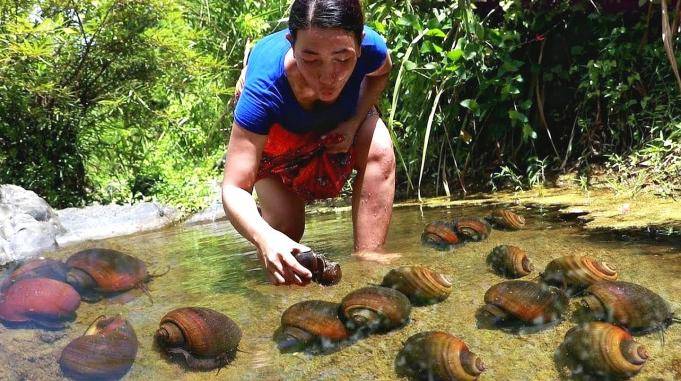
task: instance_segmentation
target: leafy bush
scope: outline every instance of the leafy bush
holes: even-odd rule
[[[423,0],[404,2],[381,0],[366,3],[367,22],[387,38],[395,65],[390,84],[380,106],[391,129],[399,158],[398,184],[401,195],[436,194],[441,186],[462,188],[509,185],[517,188],[544,182],[552,173],[573,170],[587,171],[591,164],[604,162],[627,179],[625,169],[634,163],[652,163],[646,168],[673,169],[678,160],[681,91],[676,86],[661,36],[660,3],[646,2],[621,14],[612,14],[612,2],[603,2],[602,12],[594,12],[594,2],[553,1],[548,5],[543,2],[510,1],[490,2]],[[213,0],[114,0],[73,2],[64,0],[21,0],[0,3],[0,182],[16,183],[39,193],[57,208],[94,202],[127,202],[153,198],[192,210],[200,208],[210,191],[210,181],[220,178],[222,158],[232,119],[230,104],[247,45],[266,34],[284,27],[290,2],[283,0],[229,2]],[[672,27],[671,45],[679,61],[679,34]],[[659,185],[674,180],[673,172],[667,177],[643,178]],[[680,17],[670,8],[671,24],[678,26]],[[673,186],[659,192],[672,195],[679,187]]]

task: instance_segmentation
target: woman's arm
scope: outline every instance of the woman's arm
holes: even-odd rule
[[[361,84],[359,96],[355,114],[348,120],[339,124],[337,128],[331,131],[329,134],[334,133],[343,135],[344,140],[337,144],[327,146],[327,152],[332,153],[336,153],[347,152],[352,144],[355,134],[371,108],[376,105],[381,94],[387,85],[392,67],[392,63],[389,55],[387,55],[385,60],[381,66],[375,71],[366,75]]]
[[[225,212],[230,221],[238,232],[256,246],[259,256],[272,283],[277,284],[307,283],[311,278],[311,273],[299,263],[291,254],[296,250],[305,251],[310,249],[297,243],[284,234],[274,229],[261,217],[251,194],[255,181],[260,160],[266,137],[246,130],[234,123],[229,142],[222,186],[222,201]]]

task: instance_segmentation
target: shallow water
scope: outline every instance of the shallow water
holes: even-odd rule
[[[619,271],[621,280],[636,282],[653,290],[669,301],[673,310],[681,311],[681,246],[679,241],[653,242],[616,240],[602,236],[590,236],[572,223],[556,221],[553,214],[534,210],[514,209],[528,218],[527,229],[515,232],[494,230],[488,240],[447,251],[439,251],[421,246],[420,235],[424,225],[431,220],[488,214],[489,208],[438,207],[434,208],[403,207],[395,209],[386,249],[402,254],[401,258],[388,265],[359,262],[349,257],[352,246],[351,214],[347,212],[309,216],[303,242],[341,264],[344,278],[340,284],[326,288],[313,284],[306,287],[275,287],[268,284],[251,245],[237,234],[228,222],[176,228],[73,246],[46,256],[64,259],[77,250],[90,247],[105,247],[123,251],[147,261],[152,272],[170,271],[149,284],[153,301],[142,295],[123,305],[109,302],[82,303],[75,321],[64,331],[46,331],[34,328],[0,328],[0,380],[51,380],[64,378],[57,363],[62,348],[71,340],[81,335],[98,315],[122,313],[134,326],[140,345],[136,361],[125,380],[169,379],[192,380],[217,379],[253,380],[388,380],[399,379],[394,370],[395,357],[406,339],[416,333],[428,330],[443,330],[462,338],[488,367],[480,380],[543,380],[570,379],[554,354],[567,330],[575,325],[571,315],[553,327],[533,333],[514,333],[498,330],[476,328],[475,312],[483,303],[483,295],[490,286],[504,279],[487,270],[484,258],[497,244],[518,245],[527,251],[539,271],[552,259],[567,254],[588,255],[612,264]],[[302,300],[319,299],[338,302],[351,290],[380,281],[391,268],[410,264],[423,264],[447,275],[452,280],[454,292],[446,301],[430,306],[413,308],[410,322],[400,330],[369,337],[330,353],[314,355],[307,353],[280,354],[272,337],[279,324],[280,315],[289,306]],[[204,306],[226,313],[240,325],[244,334],[236,360],[218,372],[190,372],[162,358],[153,343],[153,335],[161,317],[170,310],[182,306]],[[635,380],[681,380],[681,323],[666,330],[664,345],[657,333],[635,338],[649,349],[651,357]]]

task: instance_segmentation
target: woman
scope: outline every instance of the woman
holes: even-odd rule
[[[391,255],[378,253],[385,241],[391,216],[395,177],[395,158],[389,134],[374,106],[387,83],[392,64],[384,41],[377,33],[364,25],[364,17],[358,0],[294,0],[289,19],[289,29],[265,37],[256,44],[250,54],[234,114],[235,118],[228,147],[222,187],[223,204],[227,215],[238,232],[253,243],[272,283],[277,284],[307,284],[312,274],[295,260],[293,253],[310,249],[299,243],[305,227],[304,206],[311,200],[337,196],[352,170],[357,170],[352,197],[353,226],[355,255],[360,258],[383,261]],[[260,203],[260,213],[251,195],[254,186]]]

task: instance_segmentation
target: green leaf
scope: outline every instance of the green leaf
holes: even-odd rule
[[[476,100],[472,99],[465,99],[460,102],[460,104],[461,106],[466,108],[474,112],[478,110],[478,104]]]
[[[410,61],[406,60],[408,61],[404,61],[404,65],[405,69],[409,71],[413,70],[417,68],[417,66],[414,62]]]
[[[508,111],[509,117],[510,119],[516,121],[523,123],[527,123],[528,119],[526,115],[515,110],[510,110]]]
[[[533,140],[537,138],[537,134],[536,133],[529,124],[524,124],[522,128],[522,140],[526,142],[530,140],[528,139],[533,139]]]
[[[447,57],[450,61],[455,62],[456,62],[462,57],[463,53],[463,52],[461,49],[457,48],[453,50],[452,50],[447,53]]]
[[[446,35],[441,29],[437,28],[435,29],[430,29],[426,34],[426,35],[431,36],[444,38]]]

